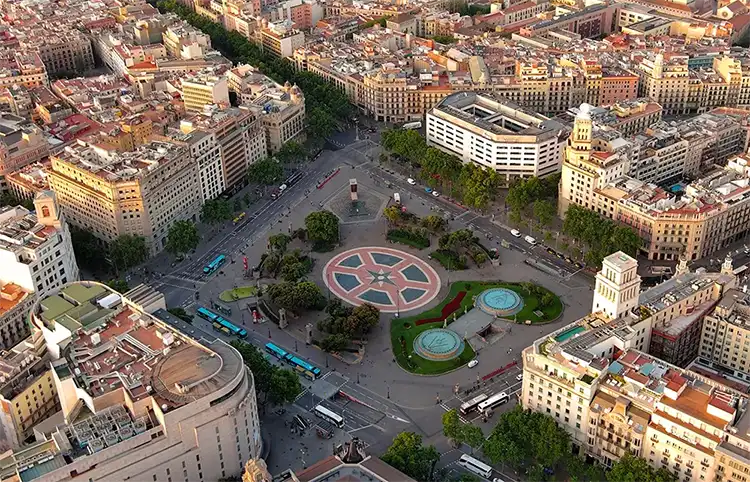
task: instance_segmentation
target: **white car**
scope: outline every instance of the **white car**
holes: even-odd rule
[[[438,192],[433,190],[432,192],[432,196],[437,197],[439,196],[439,193]]]
[[[410,185],[416,185],[416,181],[412,178],[408,178],[407,181]]]
[[[517,237],[521,237],[521,232],[515,229],[512,229],[510,232],[512,236]]]
[[[523,375],[524,374],[520,373],[516,376],[516,380],[518,381],[522,381],[523,377]]]
[[[468,368],[472,368],[478,365],[478,363],[479,363],[477,359],[472,359],[468,364]]]
[[[537,244],[536,239],[528,235],[524,237],[525,241],[531,245],[534,246]]]

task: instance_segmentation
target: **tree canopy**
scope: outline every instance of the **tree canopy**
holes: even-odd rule
[[[208,200],[203,204],[201,211],[201,219],[208,224],[215,224],[232,219],[233,215],[232,207],[229,201],[221,199],[214,199]]]
[[[414,167],[420,169],[420,177],[430,187],[441,190],[460,200],[469,207],[480,209],[486,208],[494,197],[500,183],[500,177],[494,170],[486,169],[472,163],[463,164],[457,157],[432,147],[428,147],[424,138],[415,130],[392,129],[384,132],[381,136],[381,143],[383,147],[400,158],[409,162]]]
[[[264,407],[268,401],[273,404],[292,403],[302,390],[298,375],[289,369],[281,368],[270,363],[261,351],[251,344],[236,340],[230,344],[239,351],[245,364],[249,367],[253,374],[256,392],[258,396],[258,403]]]
[[[272,301],[282,307],[293,311],[313,309],[322,309],[326,302],[320,289],[314,282],[310,281],[292,282],[285,281],[280,283],[274,284],[269,287],[269,295]]]
[[[282,180],[284,172],[283,167],[278,160],[270,157],[255,162],[248,167],[247,174],[247,178],[249,182],[265,185],[273,185],[277,184]]]
[[[600,266],[603,258],[617,251],[622,251],[631,256],[635,257],[643,241],[632,228],[620,225],[609,219],[602,217],[595,212],[577,205],[571,205],[567,210],[562,230],[568,235],[586,244],[588,248],[585,258],[588,265]]]
[[[169,229],[165,249],[169,252],[175,255],[184,254],[198,246],[200,239],[196,226],[192,221],[180,220],[172,224]]]
[[[305,227],[307,231],[307,238],[315,243],[319,243],[332,245],[339,241],[339,219],[336,215],[329,211],[324,210],[310,213],[305,217]]]
[[[498,422],[483,447],[484,454],[494,463],[505,463],[518,468],[525,463],[537,466],[541,469],[554,467],[570,450],[570,435],[562,428],[558,426],[553,418],[543,413],[526,411],[518,404],[513,410],[503,413],[499,418]]]
[[[381,459],[390,465],[420,482],[430,482],[435,465],[440,458],[440,454],[434,446],[423,447],[421,436],[412,432],[402,432],[395,437],[391,445]]]
[[[148,259],[149,255],[149,251],[144,237],[130,234],[126,234],[120,236],[111,242],[109,248],[110,258],[117,271],[128,269],[138,265]]]
[[[663,468],[655,469],[650,465],[646,459],[634,456],[629,453],[627,453],[612,465],[611,471],[607,472],[606,477],[608,482],[677,482],[678,478],[674,474]]]

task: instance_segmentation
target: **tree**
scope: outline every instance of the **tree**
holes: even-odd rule
[[[652,468],[646,459],[634,456],[630,453],[627,453],[614,463],[611,469],[606,476],[608,482],[676,482],[678,479],[671,473],[663,468],[656,470]]]
[[[145,261],[149,256],[149,251],[144,237],[130,234],[126,234],[120,236],[111,242],[109,249],[110,258],[115,267],[116,271],[129,269]]]
[[[29,211],[35,211],[35,206],[32,199],[20,199],[11,192],[6,191],[0,194],[0,207],[5,206],[21,206],[25,208]]]
[[[318,286],[311,281],[304,281],[297,283],[289,282],[285,282],[274,284],[269,287],[269,296],[275,303],[284,308],[291,310],[319,309],[325,307],[325,300]]]
[[[247,172],[247,178],[249,182],[264,185],[274,185],[281,181],[283,174],[283,167],[276,159],[270,158],[265,158],[254,163],[249,166]]]
[[[539,199],[534,202],[533,207],[533,211],[534,215],[537,219],[541,225],[546,225],[552,220],[555,215],[556,209],[550,202],[546,200]]]
[[[641,239],[631,227],[617,225],[611,220],[603,218],[595,212],[577,205],[571,205],[567,210],[562,230],[569,236],[586,244],[588,248],[585,258],[588,264],[599,266],[604,257],[616,251],[620,250],[631,256],[635,256],[642,243]]]
[[[300,262],[295,262],[297,263],[283,264],[280,272],[281,276],[284,281],[295,282],[306,275],[308,272],[308,268],[304,263]]]
[[[278,254],[273,252],[271,253],[266,253],[261,262],[260,267],[261,271],[267,273],[275,278],[281,268],[281,256]]]
[[[457,40],[454,36],[448,35],[436,35],[431,38],[436,42],[445,45],[449,45],[457,42]]]
[[[485,438],[481,428],[475,425],[471,424],[465,424],[462,428],[462,434],[461,432],[463,443],[464,443],[472,448],[472,454],[474,450],[481,448],[485,442]]]
[[[556,298],[554,294],[550,292],[547,292],[542,295],[540,299],[540,303],[542,307],[548,307],[552,305],[555,301],[555,297]]]
[[[337,352],[344,350],[349,344],[349,340],[347,336],[343,334],[331,334],[324,338],[321,342],[321,349],[325,351],[330,353]]]
[[[489,202],[493,199],[500,184],[500,178],[496,171],[492,169],[485,169],[473,163],[469,163],[463,165],[459,179],[459,183],[463,192],[463,203],[469,207],[482,210],[488,206]]]
[[[443,435],[450,440],[454,447],[460,446],[462,442],[462,424],[456,410],[453,409],[446,412],[442,415]]]
[[[268,398],[271,403],[279,405],[293,402],[302,391],[302,387],[298,375],[290,370],[284,369],[276,369],[271,376],[269,389]]]
[[[387,450],[385,454],[381,457],[383,461],[420,482],[429,482],[435,465],[439,461],[440,455],[434,446],[424,447],[422,443],[422,437],[412,432],[402,432],[395,437],[391,445]]]
[[[324,210],[310,213],[305,217],[305,225],[307,232],[308,239],[316,243],[331,245],[339,241],[339,221],[338,217],[329,211]]]
[[[197,229],[194,223],[184,220],[180,220],[173,223],[168,230],[166,247],[164,248],[169,252],[175,255],[183,254],[194,249],[198,246],[200,239]]]
[[[268,242],[269,249],[277,253],[284,253],[286,250],[288,245],[291,241],[291,237],[286,234],[282,233],[278,233],[269,237]]]
[[[128,283],[124,280],[120,279],[113,279],[105,283],[112,289],[120,293],[124,293],[129,291],[129,287]]]
[[[301,144],[293,140],[291,140],[282,145],[279,151],[275,155],[276,158],[283,163],[295,162],[303,158],[307,155],[307,152]]]
[[[401,209],[397,206],[393,205],[385,208],[383,214],[387,221],[392,224],[398,224],[401,219]]]
[[[558,426],[553,418],[545,414],[525,410],[517,405],[513,410],[503,413],[500,417],[490,436],[484,444],[483,449],[484,454],[494,463],[506,463],[518,468],[524,463],[529,463],[537,466],[541,469],[554,467],[570,449],[570,435],[562,428]]]
[[[180,307],[175,307],[173,308],[169,308],[167,311],[174,316],[175,316],[188,323],[192,323],[193,319],[193,316],[189,315],[184,308]]]
[[[429,215],[421,219],[421,225],[427,229],[434,232],[438,232],[443,230],[446,225],[446,221],[442,217],[434,215]]]
[[[457,482],[480,482],[480,479],[476,476],[472,474],[467,473],[463,473],[457,480]]]
[[[278,404],[291,403],[301,391],[301,385],[297,374],[290,370],[280,368],[270,363],[259,349],[252,345],[236,339],[230,343],[241,355],[246,366],[248,366],[253,374],[259,404],[264,409],[267,402]]]
[[[78,265],[86,270],[94,272],[104,270],[108,271],[109,266],[101,261],[108,256],[103,246],[102,242],[90,232],[69,224],[73,249]]]
[[[227,200],[219,199],[215,199],[211,200],[207,200],[202,207],[201,212],[201,219],[208,224],[214,224],[232,219],[233,215],[232,208]]]
[[[351,313],[346,319],[346,330],[350,336],[360,336],[368,332],[379,323],[380,314],[380,310],[374,306],[368,303],[365,303],[354,308]]]

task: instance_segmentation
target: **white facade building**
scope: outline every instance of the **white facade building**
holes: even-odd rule
[[[41,297],[67,283],[78,280],[79,274],[68,227],[57,203],[55,194],[50,191],[42,191],[35,198],[35,214],[31,213],[21,206],[0,208],[0,277],[0,283],[15,283],[27,291],[34,292]]]
[[[45,439],[4,458],[2,479],[47,482],[64,480],[72,482],[122,481],[207,482],[240,475],[246,461],[260,457],[262,445],[253,377],[236,350],[222,341],[195,340],[148,312],[140,311],[139,303],[96,282],[77,282],[63,287],[34,304],[31,317],[35,338],[44,343],[51,358],[52,371],[64,421],[58,424],[46,423],[40,430]],[[166,307],[162,295],[160,303],[151,303],[151,309],[159,313]]]
[[[469,92],[460,92],[445,97],[426,116],[426,136],[428,144],[456,156],[466,163],[471,162],[494,170],[509,182],[515,179],[534,176],[541,177],[560,171],[569,130],[562,124],[526,109],[510,101],[497,99],[488,95]]]
[[[190,154],[193,160],[197,163],[199,172],[200,188],[203,204],[208,200],[217,198],[226,188],[224,180],[220,145],[217,142],[215,132],[195,130],[188,134],[178,133],[171,136],[174,140],[185,142],[190,145]]]
[[[604,258],[601,270],[597,273],[592,308],[593,313],[601,311],[611,319],[617,318],[634,308],[638,303],[641,279],[637,272],[637,261],[630,256],[621,252],[616,252]]]

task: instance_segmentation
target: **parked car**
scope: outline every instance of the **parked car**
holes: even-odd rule
[[[439,196],[439,192],[437,191],[432,191],[432,195],[435,197],[438,197]]]
[[[478,363],[479,363],[477,359],[472,359],[468,364],[468,368],[472,368],[478,365]]]
[[[524,237],[524,238],[526,242],[533,246],[537,244],[536,239],[528,235]]]
[[[429,187],[425,187],[425,192],[429,194],[429,193],[433,192],[432,188]]]
[[[521,232],[515,229],[512,229],[510,232],[512,236],[517,237],[517,238],[521,237]]]
[[[516,376],[516,380],[518,381],[522,381],[523,377],[523,375],[524,374],[520,373]]]
[[[408,178],[407,180],[408,184],[413,185],[417,184],[416,183],[416,181],[412,178]]]

